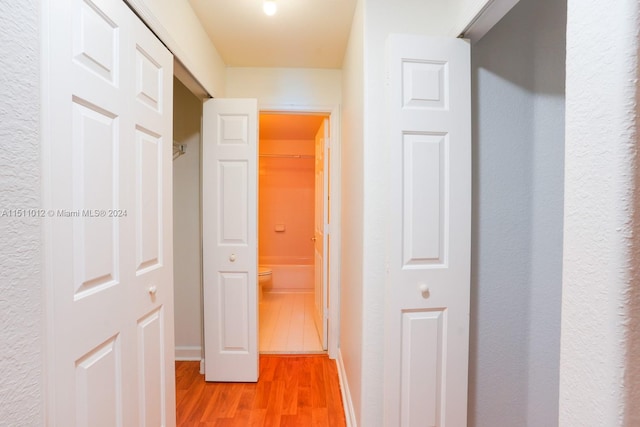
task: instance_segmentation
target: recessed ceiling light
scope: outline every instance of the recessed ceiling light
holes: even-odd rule
[[[277,11],[277,5],[275,0],[265,0],[263,4],[263,10],[266,15],[271,16],[275,15]]]

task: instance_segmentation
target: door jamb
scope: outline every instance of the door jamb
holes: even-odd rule
[[[330,359],[336,359],[338,354],[340,323],[340,255],[341,229],[340,222],[341,188],[340,109],[340,105],[292,105],[266,104],[258,103],[258,113],[278,113],[329,114],[329,124],[330,155],[329,164],[329,197],[330,201],[329,210],[330,223],[328,244],[329,264],[329,274],[327,278],[328,308],[328,334],[327,351]]]

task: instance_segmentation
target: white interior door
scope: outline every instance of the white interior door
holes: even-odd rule
[[[323,349],[327,350],[328,300],[327,296],[328,258],[327,253],[328,246],[327,242],[328,236],[327,230],[328,226],[328,204],[326,195],[328,194],[328,166],[327,168],[329,141],[329,120],[325,118],[315,137],[315,208],[314,231],[314,274],[315,310],[314,317]]]
[[[387,65],[390,78],[388,92],[391,149],[390,154],[390,226],[388,256],[389,263],[386,293],[386,317],[385,398],[386,425],[466,427],[468,367],[470,260],[471,146],[470,95],[470,51],[468,43],[461,39],[434,38],[394,35],[389,38],[387,46]]]
[[[47,37],[44,83],[45,91],[43,142],[44,147],[45,249],[48,319],[48,424],[60,426],[175,426],[172,233],[172,55],[121,0],[53,0],[46,3],[44,18]]]
[[[257,300],[257,99],[212,99],[203,104],[203,152],[202,156],[203,184],[203,251],[205,358],[205,377],[207,381],[225,381],[254,382],[258,380]]]

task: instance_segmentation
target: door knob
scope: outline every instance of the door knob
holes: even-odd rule
[[[148,288],[148,291],[151,296],[155,296],[157,292],[157,286],[153,285]]]
[[[430,295],[430,290],[427,284],[425,283],[420,283],[418,286],[418,290],[422,295],[424,298],[428,298]]]
[[[232,253],[229,257],[229,259],[231,262],[235,262],[236,258],[236,255]]]
[[[315,242],[316,241],[316,237],[315,236],[310,239]]]

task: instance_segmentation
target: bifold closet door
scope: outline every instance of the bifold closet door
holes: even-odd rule
[[[390,175],[388,273],[386,290],[385,389],[385,426],[433,426],[466,427],[469,332],[471,188],[470,49],[468,42],[462,39],[401,35],[389,37],[387,46],[389,138],[390,143],[389,162]]]
[[[43,20],[48,42],[44,47],[46,71],[43,139],[45,211],[44,215],[47,306],[47,374],[48,426],[175,426],[172,233],[172,104],[173,56],[125,4],[118,0],[51,0],[44,3]]]
[[[203,253],[205,357],[205,377],[207,381],[255,382],[258,378],[257,233],[257,99],[212,99],[203,104],[203,155],[202,159],[203,181]]]

